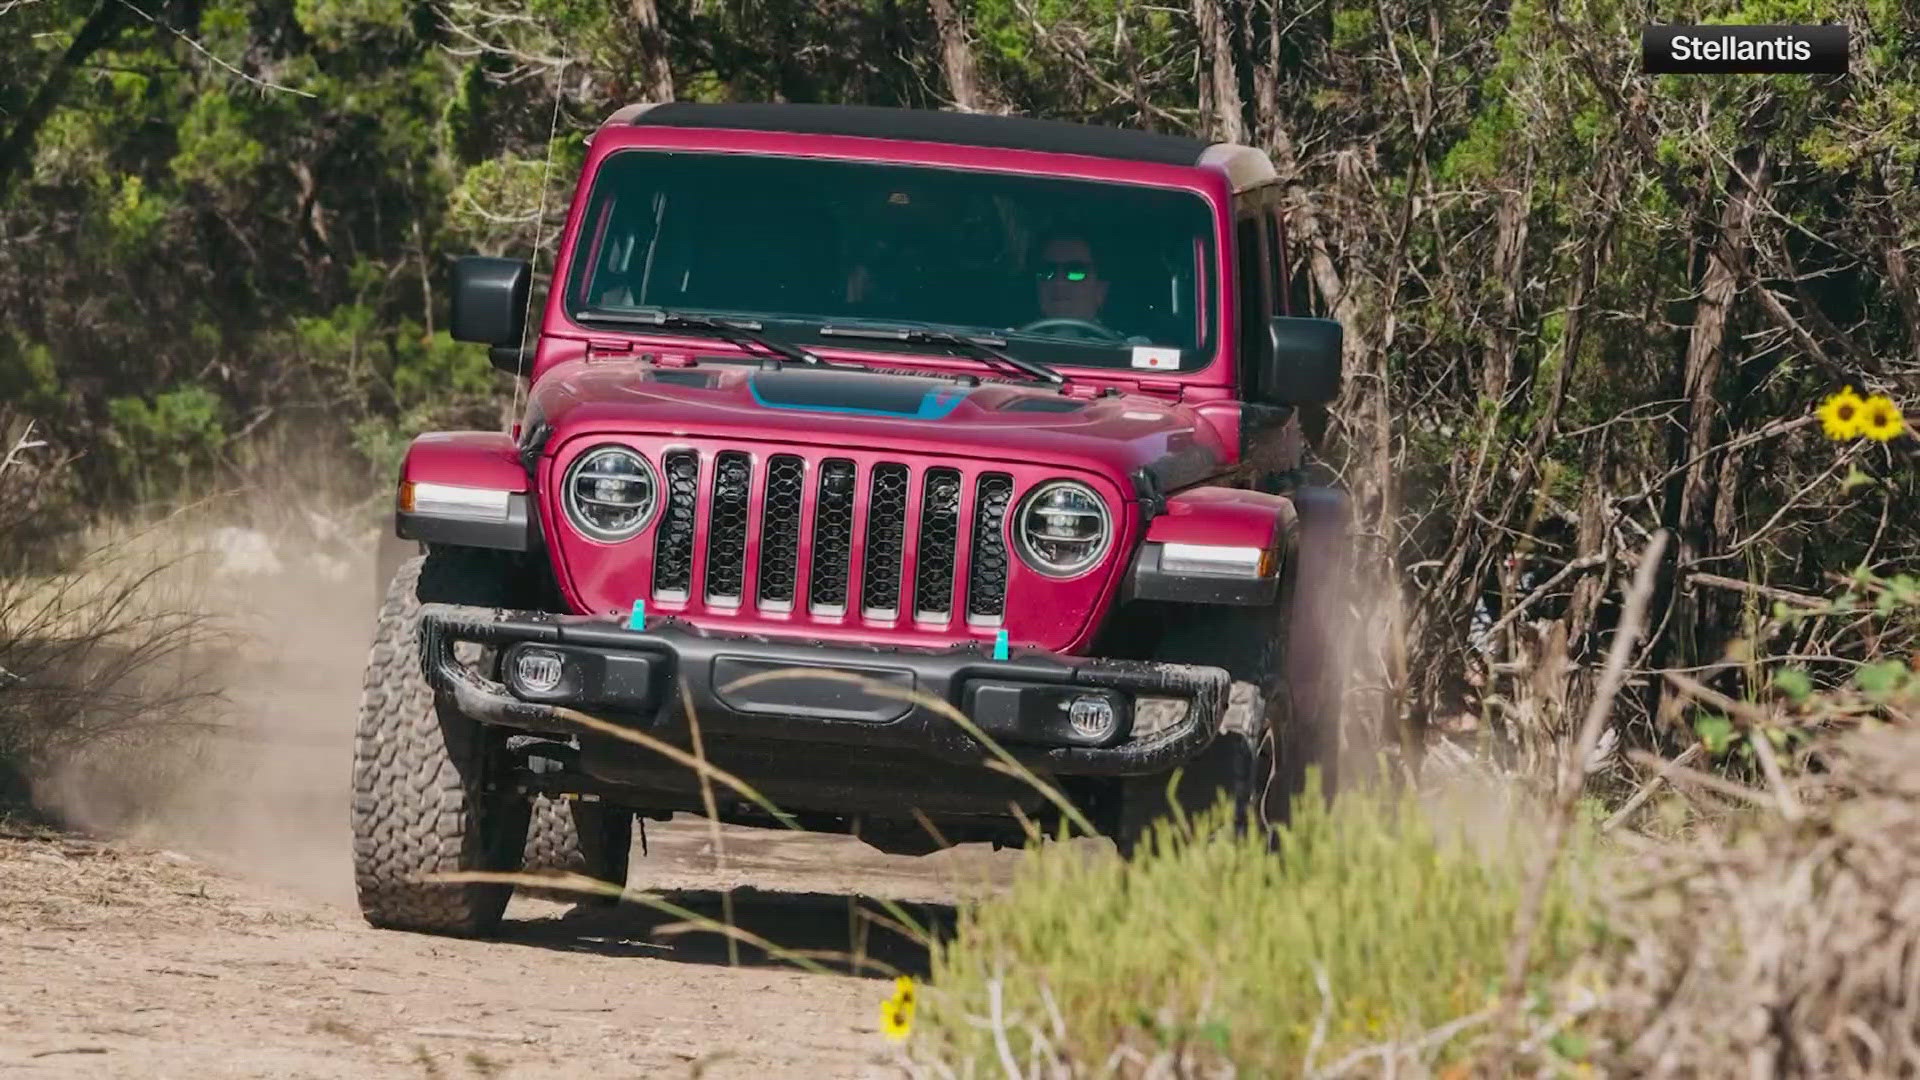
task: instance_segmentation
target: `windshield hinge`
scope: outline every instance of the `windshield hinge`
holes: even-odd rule
[[[628,340],[610,339],[590,339],[586,346],[586,359],[591,360],[599,358],[630,355],[633,350],[633,342]]]
[[[1170,394],[1177,400],[1181,398],[1186,384],[1175,380],[1149,379],[1140,379],[1135,381],[1135,385],[1139,391],[1147,393],[1163,393]]]

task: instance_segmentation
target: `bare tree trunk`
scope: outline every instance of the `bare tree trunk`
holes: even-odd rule
[[[1588,479],[1581,493],[1573,559],[1600,558],[1599,569],[1580,578],[1573,586],[1564,617],[1567,629],[1568,659],[1572,661],[1564,675],[1566,681],[1562,694],[1571,711],[1583,709],[1590,700],[1595,674],[1589,665],[1595,651],[1589,648],[1599,608],[1607,587],[1612,564],[1609,536],[1609,487],[1607,468],[1610,440],[1605,431],[1594,442],[1586,463]]]
[[[957,107],[963,112],[978,112],[993,111],[992,104],[981,87],[964,17],[954,0],[930,0],[931,10],[939,37],[942,68],[950,96]]]
[[[1901,239],[1902,234],[1882,177],[1876,172],[1870,180],[1871,195],[1865,202],[1875,226],[1873,233],[1882,259],[1889,292],[1893,295],[1904,316],[1909,346],[1915,360],[1920,360],[1920,282],[1916,282],[1910,269]]]
[[[1349,427],[1346,436],[1362,466],[1357,500],[1362,518],[1361,530],[1378,529],[1372,573],[1379,591],[1374,598],[1378,653],[1366,662],[1376,668],[1370,680],[1382,687],[1373,717],[1376,737],[1394,739],[1401,749],[1403,767],[1417,769],[1425,733],[1424,717],[1414,717],[1404,706],[1409,679],[1408,620],[1395,554],[1397,541],[1392,532],[1395,513],[1391,476],[1390,406],[1386,394],[1387,339],[1392,326],[1370,315],[1362,290],[1365,276],[1344,274],[1334,258],[1332,233],[1337,223],[1324,214],[1303,180],[1303,169],[1291,136],[1276,110],[1271,131],[1264,133],[1277,171],[1286,189],[1288,230],[1295,251],[1303,253],[1308,275],[1324,302],[1322,313],[1343,325],[1343,390],[1337,414]],[[1398,276],[1398,265],[1380,267],[1380,271]],[[1384,291],[1377,281],[1370,286],[1375,293]]]
[[[1255,136],[1264,144],[1270,144],[1279,126],[1279,71],[1281,48],[1280,20],[1277,0],[1267,0],[1267,31],[1263,50],[1255,47],[1254,42],[1259,40],[1257,22],[1254,15],[1257,4],[1251,0],[1244,0],[1243,28],[1253,66],[1254,107],[1256,128]]]
[[[1477,439],[1464,497],[1460,500],[1445,563],[1422,608],[1419,624],[1438,612],[1459,624],[1455,633],[1464,633],[1483,582],[1488,552],[1469,537],[1482,523],[1476,512],[1500,475],[1507,454],[1498,440],[1503,402],[1514,368],[1518,331],[1518,310],[1530,213],[1533,161],[1529,154],[1518,177],[1508,178],[1496,211],[1496,233],[1489,276],[1499,287],[1503,299],[1496,318],[1490,321],[1485,332],[1479,379],[1481,396],[1494,404],[1486,409]],[[1519,467],[1532,468],[1536,463],[1532,456]],[[1431,670],[1428,678],[1436,680],[1444,673]]]
[[[645,101],[657,103],[673,101],[675,97],[675,86],[668,55],[666,39],[662,29],[656,0],[630,0],[630,8],[639,49],[640,88]]]
[[[1518,324],[1518,311],[1530,217],[1533,164],[1530,153],[1521,167],[1521,176],[1508,181],[1496,211],[1496,232],[1489,275],[1500,292],[1499,318],[1487,328],[1485,346],[1487,351],[1482,367],[1482,394],[1490,401],[1498,403],[1504,399],[1513,374]]]
[[[1307,268],[1316,289],[1325,300],[1328,316],[1345,323],[1344,368],[1349,379],[1371,351],[1356,323],[1359,312],[1357,299],[1349,290],[1332,256],[1326,226],[1302,178],[1304,171],[1289,133],[1283,124],[1277,123],[1270,137],[1270,150],[1277,172],[1287,190],[1289,237],[1306,255]]]
[[[418,215],[411,221],[411,233],[413,238],[422,294],[422,314],[425,334],[430,338],[435,332],[433,295],[431,282],[429,258]]]
[[[1204,97],[1210,103],[1213,135],[1222,142],[1245,143],[1247,139],[1239,81],[1229,34],[1229,25],[1220,0],[1191,0],[1201,47]]]
[[[40,88],[20,113],[0,146],[0,201],[5,198],[15,178],[26,171],[30,165],[38,133],[66,93],[77,69],[96,52],[110,44],[125,24],[130,7],[121,0],[101,0],[42,82]]]
[[[1678,543],[1671,590],[1672,620],[1666,639],[1681,648],[1680,663],[1691,664],[1699,661],[1703,630],[1700,606],[1678,581],[1678,572],[1715,549],[1713,463],[1708,455],[1721,405],[1717,393],[1725,363],[1727,328],[1739,281],[1738,268],[1730,261],[1730,253],[1744,249],[1754,212],[1768,182],[1768,164],[1762,154],[1741,154],[1752,183],[1737,170],[1731,177],[1715,235],[1705,246],[1705,262],[1679,385],[1687,406],[1687,422],[1677,453],[1679,463],[1685,463],[1675,497],[1669,501],[1666,517],[1676,528]]]

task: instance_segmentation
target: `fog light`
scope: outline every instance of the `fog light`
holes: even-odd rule
[[[518,688],[525,692],[544,693],[555,690],[561,683],[564,672],[564,658],[558,652],[539,648],[522,648],[513,653],[513,678]]]
[[[1103,696],[1089,695],[1075,698],[1068,705],[1068,723],[1074,734],[1090,742],[1100,742],[1112,736],[1116,730],[1118,717],[1110,701]]]

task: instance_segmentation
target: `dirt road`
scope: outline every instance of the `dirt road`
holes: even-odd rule
[[[11,832],[0,839],[0,1077],[304,1077],[857,1077],[902,1075],[900,1053],[878,1034],[878,1007],[891,985],[876,972],[819,975],[772,963],[749,948],[736,958],[716,935],[678,933],[646,908],[592,909],[516,898],[499,940],[472,942],[370,930],[353,910],[346,809],[350,735],[370,606],[341,599],[367,591],[292,578],[249,585],[247,643],[228,664],[231,728],[196,763],[201,781],[162,792],[115,790],[115,771],[61,792],[72,810],[114,806],[124,840]],[[880,855],[852,840],[725,829],[718,861],[705,822],[676,822],[650,830],[647,857],[635,852],[631,882],[719,918],[724,890],[731,890],[735,924],[784,947],[851,953],[912,971],[925,964],[924,951],[854,916],[863,896],[898,897],[935,924],[951,916],[943,900],[996,879],[1009,856],[965,848],[922,859]]]
[[[809,974],[765,966],[751,949],[734,968],[717,938],[657,934],[660,919],[636,908],[575,914],[565,905],[519,900],[503,938],[489,943],[438,939],[370,930],[350,910],[238,879],[178,853],[79,840],[0,840],[0,1075],[139,1077],[367,1077],[898,1076],[902,1069],[877,1030],[877,1006],[889,987],[879,979]],[[851,906],[846,893],[798,893],[782,889],[735,894],[737,924],[789,947],[848,950]],[[803,840],[740,861],[740,874],[752,881],[791,883],[785,864],[805,857]],[[913,967],[923,958],[899,942],[868,939],[875,959]],[[675,864],[699,863],[700,838],[683,831],[653,850],[680,848]],[[678,901],[719,916],[716,893],[673,893]]]

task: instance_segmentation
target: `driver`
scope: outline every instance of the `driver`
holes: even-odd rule
[[[1050,237],[1041,246],[1036,271],[1039,310],[1045,319],[1071,319],[1100,325],[1099,317],[1109,291],[1109,283],[1101,277],[1093,246],[1084,236],[1061,232]]]

